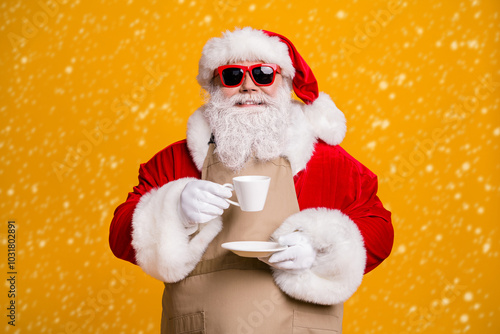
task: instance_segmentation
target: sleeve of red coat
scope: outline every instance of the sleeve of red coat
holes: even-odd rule
[[[275,281],[282,291],[294,298],[318,304],[329,305],[345,302],[357,289],[362,281],[363,275],[379,265],[390,253],[393,242],[393,232],[389,211],[385,210],[377,195],[377,176],[338,146],[331,146],[319,141],[315,147],[315,151],[305,169],[296,175],[295,182],[299,205],[301,211],[288,217],[272,235],[271,240],[278,240],[282,236],[299,230],[309,241],[318,254],[311,268],[296,272],[272,268]]]
[[[377,176],[366,167],[351,156],[339,146],[330,146],[320,142],[316,145],[315,152],[306,169],[297,177],[296,188],[301,210],[321,207],[338,210],[347,216],[355,223],[363,238],[367,258],[365,269],[365,274],[379,265],[384,259],[388,257],[392,249],[394,232],[391,221],[391,213],[385,209],[377,195],[378,185]]]
[[[356,201],[345,208],[340,210],[351,218],[360,231],[364,242],[367,258],[365,272],[366,274],[375,268],[384,260],[389,256],[393,245],[393,229],[391,221],[391,213],[383,207],[382,203],[377,195],[378,184],[376,175],[363,167],[362,169],[363,173],[359,175],[359,179],[354,184],[357,188]]]
[[[196,168],[190,158],[186,146],[185,141],[181,141],[170,146],[159,152],[150,160],[146,163],[140,165],[138,178],[139,182],[128,195],[127,200],[116,208],[113,219],[110,226],[109,243],[111,249],[114,255],[119,258],[130,262],[136,264],[135,250],[132,246],[132,217],[137,204],[143,195],[172,181],[182,177],[199,177]]]

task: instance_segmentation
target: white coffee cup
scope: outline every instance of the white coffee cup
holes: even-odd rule
[[[253,212],[263,210],[266,200],[271,178],[267,176],[253,175],[248,175],[244,176],[233,177],[233,184],[229,183],[224,184],[223,186],[235,191],[238,201],[238,203],[228,199],[225,200],[234,205],[240,206],[242,211]]]

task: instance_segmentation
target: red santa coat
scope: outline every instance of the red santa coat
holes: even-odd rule
[[[337,133],[335,138],[319,135],[317,130],[298,132],[297,142],[308,142],[298,148],[293,145],[284,153],[291,161],[297,198],[301,212],[287,219],[275,234],[286,234],[300,226],[321,255],[309,273],[297,279],[297,275],[291,275],[285,271],[274,270],[274,277],[279,287],[292,297],[321,304],[332,304],[342,302],[351,296],[360,284],[363,275],[378,266],[390,253],[393,243],[393,231],[390,212],[385,209],[377,196],[377,176],[337,145],[331,145],[340,138]],[[139,183],[128,196],[127,200],[116,209],[111,223],[109,240],[111,249],[117,257],[141,266],[148,274],[166,282],[174,282],[183,279],[199,260],[206,246],[220,230],[220,226],[205,229],[210,236],[199,236],[196,248],[189,248],[189,239],[182,235],[180,228],[170,233],[162,231],[165,221],[176,220],[177,203],[166,208],[162,206],[178,197],[185,184],[194,178],[198,180],[210,131],[199,110],[192,116],[188,125],[188,140],[183,140],[166,147],[146,163],[141,165],[139,171]],[[169,240],[177,242],[179,238],[181,244],[174,247],[195,255],[171,262],[168,250],[150,249],[159,240],[168,247]],[[298,118],[291,126],[302,127],[305,119],[298,113],[294,113]],[[153,227],[149,221],[157,221]]]
[[[385,209],[377,196],[377,176],[351,156],[339,146],[331,146],[323,142],[318,142],[315,147],[315,152],[305,169],[295,175],[294,180],[298,202],[301,210],[320,207],[340,210],[354,221],[362,234],[367,254],[365,274],[379,265],[390,253],[393,241],[393,232],[390,212]],[[136,264],[134,249],[131,244],[132,228],[131,222],[133,212],[142,195],[154,188],[158,188],[171,181],[187,177],[201,178],[201,176],[189,154],[185,140],[173,144],[160,151],[149,161],[141,165],[139,171],[139,183],[128,195],[128,199],[115,210],[114,217],[111,224],[109,240],[112,252],[119,258]]]

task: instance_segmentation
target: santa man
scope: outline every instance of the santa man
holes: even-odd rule
[[[341,332],[343,304],[358,288],[364,274],[374,269],[389,255],[394,240],[390,215],[377,196],[377,177],[339,146],[345,135],[345,117],[328,95],[318,92],[317,82],[311,70],[289,40],[278,34],[248,27],[225,33],[222,37],[210,39],[203,48],[197,79],[202,88],[209,93],[209,101],[193,113],[188,122],[186,139],[170,145],[139,167],[139,183],[115,212],[110,229],[110,246],[115,256],[138,265],[148,274],[165,283],[162,319],[162,333],[311,333]],[[239,175],[262,175],[272,177],[264,210],[257,212],[245,212],[226,201],[234,194],[224,185]],[[240,257],[221,247],[222,243],[233,241],[271,241],[287,247],[266,258]],[[291,97],[292,89],[302,102]]]

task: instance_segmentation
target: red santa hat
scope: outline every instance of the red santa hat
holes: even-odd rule
[[[283,36],[273,32],[246,27],[232,31],[226,31],[221,38],[211,38],[204,47],[199,63],[199,70],[197,79],[202,88],[207,90],[214,75],[214,70],[223,65],[245,61],[260,61],[277,64],[281,67],[281,75],[291,80],[295,94],[305,103],[303,109],[306,116],[309,120],[317,137],[332,145],[338,145],[345,136],[346,128],[344,115],[327,94],[319,92],[317,81],[312,71],[296,49],[290,40]]]

